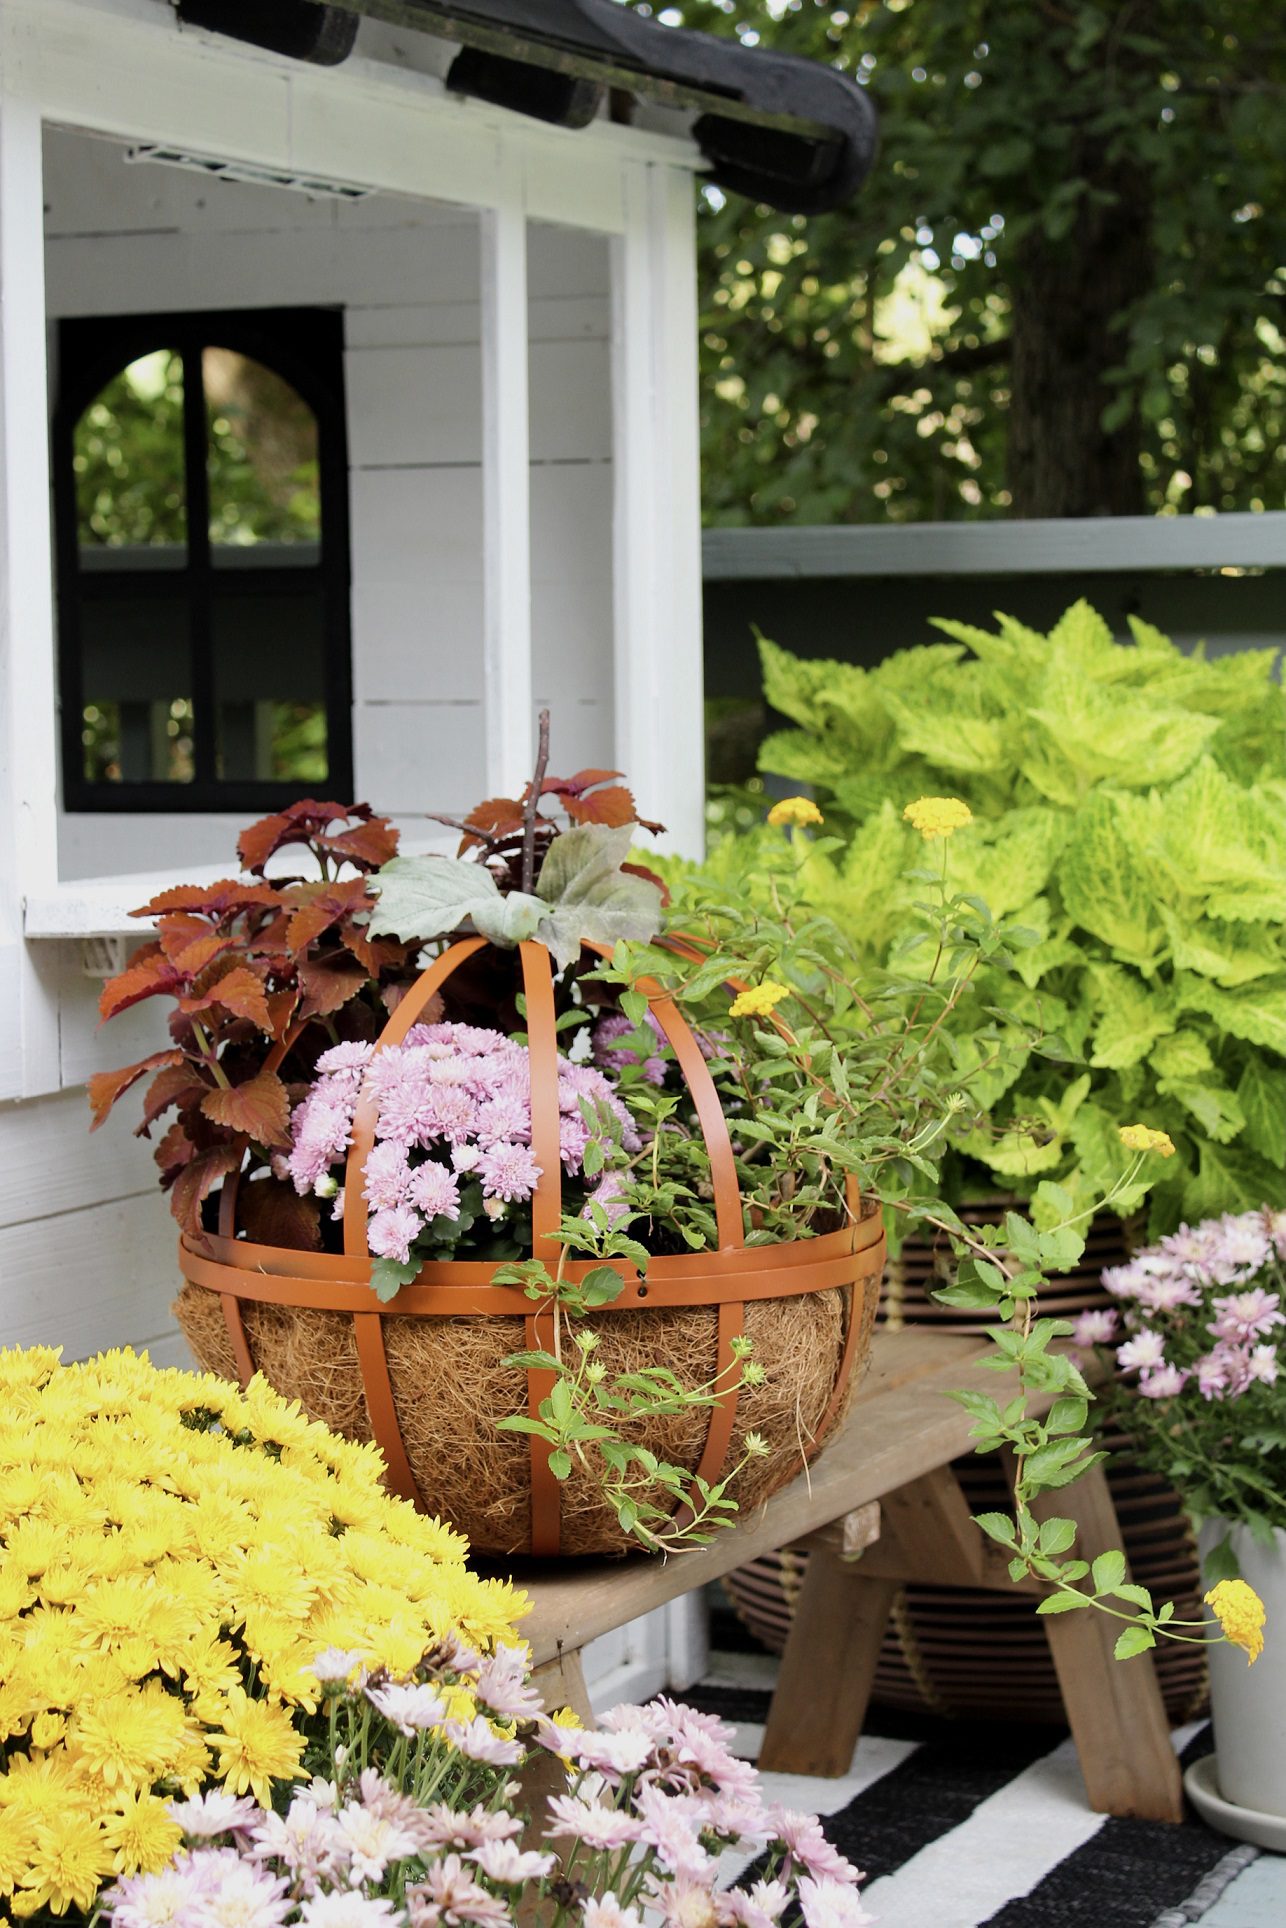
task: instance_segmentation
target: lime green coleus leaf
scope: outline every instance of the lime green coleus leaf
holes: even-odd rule
[[[1173,889],[1183,896],[1259,897],[1286,878],[1286,825],[1267,799],[1232,781],[1212,758],[1205,757],[1166,794],[1154,848],[1156,857]]]
[[[1238,1084],[1236,1094],[1245,1119],[1244,1137],[1246,1145],[1278,1167],[1286,1167],[1286,1070],[1253,1055],[1247,1062]]]
[[[1286,964],[1286,953],[1277,934],[1256,924],[1192,922],[1184,920],[1163,903],[1159,910],[1168,935],[1173,963],[1179,969],[1192,970],[1230,989],[1283,969]]]
[[[1163,932],[1156,910],[1158,893],[1148,867],[1139,854],[1137,840],[1131,833],[1133,813],[1127,813],[1123,799],[1104,791],[1092,797],[1077,814],[1060,866],[1059,882],[1064,905],[1073,922],[1102,941],[1121,959],[1149,969],[1154,964],[1163,941]]]
[[[761,743],[758,755],[758,769],[798,783],[832,787],[843,779],[850,767],[850,753],[839,743],[822,739],[801,730],[786,730],[771,734]]]
[[[1158,1077],[1184,1078],[1197,1078],[1212,1068],[1214,1062],[1207,1040],[1197,1031],[1184,1028],[1158,1040],[1151,1051],[1150,1067]]]
[[[1286,975],[1262,979],[1236,990],[1225,990],[1196,975],[1182,974],[1176,979],[1176,998],[1180,1008],[1205,1012],[1229,1035],[1267,1048],[1286,1058]]]
[[[1173,1031],[1176,1023],[1172,1001],[1166,988],[1150,984],[1123,967],[1095,963],[1088,974],[1094,988],[1096,1009],[1101,1013],[1093,1033],[1091,1063],[1094,1067],[1116,1069],[1128,1067],[1146,1058],[1157,1041]]]
[[[1158,1083],[1159,1092],[1176,1100],[1194,1118],[1209,1137],[1221,1144],[1229,1142],[1240,1134],[1246,1122],[1244,1111],[1235,1093],[1220,1085],[1188,1078],[1161,1078]]]
[[[1275,1208],[1286,1205],[1286,1172],[1238,1145],[1220,1146],[1206,1140],[1199,1148],[1197,1173],[1188,1178],[1182,1194],[1183,1217],[1192,1225],[1205,1218],[1267,1206]]]
[[[1040,807],[1007,811],[998,822],[977,821],[968,831],[953,838],[949,854],[949,874],[952,890],[974,893],[985,900],[994,917],[1000,918],[1022,911],[1045,890],[1067,837],[1067,821],[1061,813]]]

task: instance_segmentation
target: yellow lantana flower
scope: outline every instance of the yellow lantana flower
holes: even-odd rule
[[[1145,1152],[1153,1152],[1167,1158],[1175,1154],[1175,1146],[1167,1133],[1137,1123],[1132,1125],[1120,1127],[1118,1133],[1120,1141],[1127,1149]]]
[[[1204,1597],[1206,1603],[1211,1607],[1226,1641],[1245,1650],[1249,1665],[1253,1663],[1264,1648],[1263,1629],[1266,1618],[1264,1603],[1252,1587],[1240,1578],[1219,1581]]]
[[[813,800],[800,794],[777,801],[768,812],[767,821],[772,826],[796,826],[819,825],[824,822],[823,814]]]
[[[789,987],[775,982],[764,982],[758,986],[741,991],[730,1005],[730,1017],[768,1016],[776,1005],[789,995]]]
[[[969,806],[958,798],[925,796],[905,806],[903,817],[926,840],[947,837],[972,822],[972,812]]]

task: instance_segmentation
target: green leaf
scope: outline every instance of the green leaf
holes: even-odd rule
[[[388,1258],[376,1258],[372,1260],[370,1282],[377,1297],[385,1304],[393,1299],[403,1286],[412,1282],[418,1274],[423,1262],[420,1258],[414,1257],[404,1263]]]
[[[1008,1516],[994,1511],[972,1516],[975,1524],[991,1539],[1004,1546],[1014,1545],[1016,1535],[1014,1521]]]
[[[614,1302],[624,1289],[624,1280],[619,1272],[611,1265],[597,1266],[587,1273],[579,1288],[585,1303],[592,1307],[599,1307]]]
[[[369,927],[373,933],[391,934],[405,941],[428,940],[456,930],[480,909],[495,908],[501,897],[491,872],[480,863],[436,856],[394,858],[371,878],[371,886],[378,894],[378,902],[371,914]]]
[[[1093,1582],[1096,1592],[1113,1592],[1126,1578],[1126,1563],[1124,1553],[1114,1548],[1103,1553],[1093,1560],[1091,1569]]]
[[[1040,1527],[1038,1535],[1038,1548],[1042,1554],[1052,1557],[1067,1551],[1075,1543],[1077,1528],[1075,1521],[1065,1518],[1057,1517],[1045,1520]]]
[[[1286,1166],[1286,1073],[1281,1066],[1269,1065],[1256,1055],[1250,1055],[1235,1091],[1245,1121],[1243,1138],[1250,1147],[1278,1167]]]
[[[1138,1625],[1126,1627],[1117,1638],[1114,1648],[1114,1657],[1118,1660],[1127,1660],[1155,1647],[1156,1643],[1154,1634],[1146,1627]]]
[[[1045,1422],[1047,1430],[1053,1435],[1079,1434],[1086,1423],[1088,1415],[1088,1402],[1081,1398],[1064,1396],[1056,1400]]]
[[[1092,795],[1078,814],[1063,858],[1059,881],[1064,904],[1076,923],[1100,939],[1123,961],[1150,966],[1155,959],[1163,936],[1156,913],[1157,891],[1138,855],[1138,831],[1125,817],[1125,800],[1106,793]]]
[[[661,893],[650,880],[623,872],[620,865],[628,861],[635,825],[582,824],[554,840],[544,861],[537,889],[546,908],[535,934],[548,947],[561,968],[577,958],[583,939],[612,946],[623,940],[645,942],[653,936],[661,923]]]
[[[1048,1616],[1090,1607],[1092,1603],[1088,1596],[1075,1592],[1060,1592],[1050,1595],[1041,1601],[1036,1610],[1038,1614]]]
[[[569,1477],[572,1470],[572,1460],[570,1454],[561,1448],[550,1453],[548,1463],[551,1474],[557,1479],[561,1481]]]

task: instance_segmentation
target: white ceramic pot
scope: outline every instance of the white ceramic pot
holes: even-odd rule
[[[1252,1667],[1241,1649],[1222,1642],[1209,1648],[1211,1695],[1219,1791],[1226,1803],[1261,1814],[1286,1817],[1286,1531],[1277,1529],[1272,1546],[1261,1545],[1243,1525],[1233,1525],[1229,1531],[1242,1576],[1262,1598],[1266,1606],[1265,1647]],[[1223,1522],[1208,1522],[1202,1529],[1199,1542],[1204,1567],[1205,1556],[1228,1530]]]

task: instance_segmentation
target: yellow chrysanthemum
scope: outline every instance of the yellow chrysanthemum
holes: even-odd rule
[[[1213,1612],[1225,1639],[1246,1652],[1249,1666],[1257,1659],[1264,1647],[1263,1630],[1266,1618],[1264,1603],[1254,1589],[1242,1579],[1228,1579],[1219,1582],[1203,1597]]]
[[[171,1819],[166,1801],[145,1790],[126,1796],[117,1808],[107,1813],[104,1825],[105,1839],[112,1853],[114,1871],[119,1874],[150,1872],[164,1866],[182,1842],[181,1828]]]
[[[771,826],[796,826],[819,825],[824,822],[823,814],[812,799],[801,795],[797,795],[779,800],[769,810],[767,820]]]
[[[947,837],[972,822],[972,812],[968,805],[958,798],[925,796],[905,806],[903,817],[926,840]]]
[[[47,1906],[54,1915],[63,1915],[72,1907],[87,1913],[92,1908],[100,1885],[113,1871],[113,1855],[102,1826],[80,1809],[73,1807],[54,1811],[36,1825],[34,1845],[21,1881],[21,1893],[15,1895],[11,1904],[15,1913],[24,1916]]]
[[[233,1794],[251,1792],[264,1807],[272,1803],[272,1781],[302,1779],[303,1737],[296,1731],[288,1711],[279,1704],[250,1698],[242,1688],[235,1688],[227,1699],[222,1729],[210,1735],[218,1754],[218,1774]]]
[[[1119,1141],[1128,1149],[1143,1152],[1154,1152],[1167,1159],[1175,1154],[1175,1146],[1167,1133],[1137,1123],[1118,1128]]]
[[[35,1844],[35,1825],[30,1816],[17,1809],[0,1809],[0,1895],[9,1895],[27,1871]]]
[[[109,1788],[131,1789],[148,1787],[170,1768],[182,1744],[189,1717],[181,1700],[163,1694],[121,1693],[96,1705],[76,1711],[71,1725],[70,1742],[89,1768]]]
[[[757,986],[739,992],[730,1006],[730,1017],[768,1016],[778,1003],[789,996],[789,987],[775,982],[765,982]]]
[[[506,1584],[481,1580],[467,1570],[465,1540],[384,1492],[378,1450],[338,1439],[277,1398],[260,1379],[245,1392],[211,1376],[159,1370],[127,1351],[64,1368],[54,1352],[0,1352],[0,1740],[15,1740],[0,1771],[0,1894],[11,1886],[10,1915],[87,1908],[110,1873],[163,1862],[176,1836],[163,1808],[176,1786],[189,1794],[213,1778],[270,1802],[277,1782],[298,1779],[304,1740],[297,1726],[319,1698],[311,1660],[330,1645],[407,1672],[437,1637],[454,1631],[478,1649],[512,1642],[526,1599]]]

